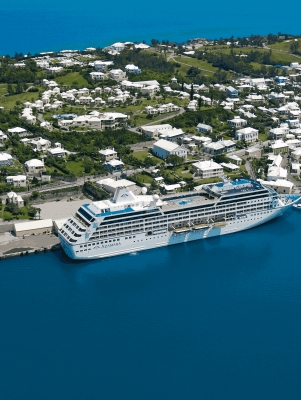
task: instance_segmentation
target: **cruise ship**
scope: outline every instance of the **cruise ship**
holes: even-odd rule
[[[262,185],[259,181],[243,178],[231,182],[226,180],[220,183],[203,185],[201,189],[196,191],[163,196],[147,195],[147,189],[143,187],[141,195],[136,195],[126,187],[118,187],[112,199],[93,202],[89,204],[83,204],[73,216],[69,218],[59,231],[58,235],[62,246],[67,255],[73,259],[96,259],[114,256],[202,239],[233,233],[255,227],[282,215],[286,209],[296,202],[288,195],[279,195],[272,188]]]

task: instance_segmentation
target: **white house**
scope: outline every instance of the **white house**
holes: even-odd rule
[[[160,158],[164,159],[169,155],[176,155],[180,157],[187,158],[187,149],[182,147],[175,143],[162,139],[160,139],[160,140],[154,143],[153,148],[152,150],[154,154]]]
[[[14,127],[16,128],[12,128],[8,129],[8,132],[12,134],[18,134],[19,136],[23,136],[27,134],[27,133],[26,129],[18,127]]]
[[[100,72],[94,71],[89,74],[92,79],[97,80],[104,80],[106,76],[103,72]]]
[[[107,69],[114,64],[113,61],[95,61],[94,63],[94,67],[95,71],[103,71]]]
[[[12,165],[13,163],[13,159],[11,155],[10,154],[1,152],[0,155],[0,166],[5,166]]]
[[[138,74],[140,74],[142,72],[140,68],[139,67],[132,64],[129,64],[125,66],[125,71],[129,73]]]
[[[64,158],[67,152],[66,151],[66,150],[58,146],[57,147],[51,148],[50,147],[47,151],[50,156],[61,158]]]
[[[63,71],[63,67],[59,66],[48,66],[50,67],[46,68],[46,73],[49,74],[53,74],[58,73],[62,71]]]
[[[51,142],[48,140],[44,139],[40,137],[39,139],[34,139],[29,142],[33,147],[35,149],[38,151],[46,151],[51,146]]]
[[[248,125],[246,120],[239,117],[240,116],[235,116],[234,119],[230,120],[227,121],[228,124],[233,128],[237,128]]]
[[[199,132],[206,134],[212,133],[213,129],[212,126],[201,123],[200,122],[197,126],[198,133]]]
[[[26,187],[27,182],[26,181],[26,176],[24,175],[18,175],[14,176],[7,176],[6,178],[6,182],[8,185],[12,185],[16,187]]]
[[[126,72],[125,72],[120,69],[113,69],[109,71],[108,75],[110,79],[118,81],[118,82],[124,80],[126,77]]]
[[[223,174],[223,169],[221,165],[211,160],[209,161],[200,161],[192,164],[192,169],[195,174],[199,176],[203,179],[214,177],[221,177]]]
[[[4,134],[1,130],[0,133],[0,146],[4,146],[3,145],[5,141],[8,138],[6,134]]]
[[[22,207],[24,206],[24,202],[21,196],[16,194],[15,192],[9,192],[8,194],[7,192],[7,197],[6,199],[7,203],[12,203],[17,204],[18,207]]]
[[[276,140],[285,139],[287,134],[289,134],[289,128],[281,127],[282,128],[278,128],[270,129],[269,134],[269,138],[273,140]]]
[[[288,174],[287,170],[281,167],[282,158],[280,154],[274,159],[274,160],[272,164],[268,169],[267,178],[268,181],[275,181],[279,179],[283,179],[286,180],[287,178],[287,174]]]
[[[150,85],[141,88],[141,94],[144,95],[152,97],[160,90],[160,87],[156,85]]]
[[[26,161],[25,164],[26,169],[29,175],[34,175],[39,174],[46,171],[45,170],[44,161],[36,159],[33,159]]]
[[[110,47],[114,50],[119,52],[120,51],[124,50],[125,46],[125,44],[120,42],[119,42],[112,44]]]
[[[253,142],[257,140],[258,140],[258,130],[255,129],[250,127],[246,127],[238,130],[235,132],[235,139],[238,140],[243,140],[247,142]]]
[[[102,159],[106,162],[110,161],[114,159],[117,159],[117,152],[113,149],[115,148],[109,148],[101,150],[99,152],[101,159]]]
[[[173,128],[171,129],[165,129],[161,132],[159,129],[158,131],[160,139],[164,139],[170,141],[176,141],[179,139],[180,139],[184,138],[185,134],[182,129]]]

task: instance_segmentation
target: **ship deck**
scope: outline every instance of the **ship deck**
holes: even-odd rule
[[[193,207],[200,205],[213,203],[217,201],[218,197],[212,198],[214,196],[209,197],[208,193],[205,191],[194,192],[185,192],[177,194],[172,195],[168,195],[160,198],[163,202],[162,211],[172,210],[176,210],[181,211],[186,208]]]

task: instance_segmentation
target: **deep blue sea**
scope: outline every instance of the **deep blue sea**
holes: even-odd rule
[[[65,49],[84,49],[88,46],[103,47],[118,41],[149,41],[153,38],[163,40],[183,42],[190,38],[201,37],[213,38],[246,36],[251,34],[286,33],[301,34],[300,19],[301,4],[300,0],[291,0],[287,9],[283,2],[276,2],[255,0],[250,3],[239,0],[228,2],[217,0],[212,3],[208,1],[191,0],[187,3],[168,0],[153,0],[149,2],[134,0],[130,2],[122,0],[108,1],[91,0],[87,2],[80,0],[53,0],[49,2],[43,2],[39,0],[11,0],[6,2],[2,1],[0,5],[1,28],[0,55],[9,54],[13,55],[16,51],[25,53],[29,52],[54,51]]]
[[[0,262],[0,400],[97,400],[101,399],[126,400],[200,400],[301,400],[301,271],[300,250],[301,212],[292,210],[288,215],[255,229],[231,235],[98,261],[72,262],[58,252],[16,258]]]

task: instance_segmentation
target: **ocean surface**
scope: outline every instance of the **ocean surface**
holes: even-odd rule
[[[1,30],[0,55],[8,54],[12,55],[16,52],[33,53],[44,51],[57,51],[65,49],[78,49],[82,50],[89,46],[102,47],[112,44],[117,41],[143,41],[149,42],[152,38],[163,40],[182,42],[195,37],[204,37],[211,38],[247,36],[252,34],[285,33],[301,34],[300,19],[301,4],[299,0],[291,0],[288,9],[284,8],[284,3],[274,3],[255,0],[251,3],[238,0],[234,0],[230,3],[218,0],[213,3],[196,0],[192,0],[187,4],[182,2],[153,0],[152,2],[143,2],[136,0],[129,2],[118,0],[107,2],[96,0],[85,2],[77,0],[53,0],[47,3],[36,0],[12,0],[0,3]]]
[[[0,262],[0,398],[4,400],[80,400],[85,399],[152,400],[181,399],[198,400],[268,400],[300,400],[301,388],[301,272],[300,250],[301,212],[293,210],[285,216],[250,231],[103,260],[84,262],[73,262],[65,257],[61,251],[16,258]]]

